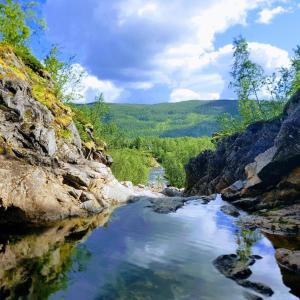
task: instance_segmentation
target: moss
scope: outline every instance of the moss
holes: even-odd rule
[[[97,149],[96,148],[96,146],[94,142],[92,141],[88,141],[90,142],[86,142],[84,143],[84,147],[88,149],[89,150]]]
[[[0,56],[0,66],[1,66],[3,70],[2,71],[3,74],[1,75],[0,79],[2,79],[6,77],[11,78],[17,78],[24,81],[28,79],[25,71],[22,67],[18,68],[13,64],[9,62],[7,64],[2,57],[1,59],[1,55]],[[0,53],[1,54],[1,51]]]
[[[58,138],[61,138],[65,140],[71,140],[73,136],[72,132],[70,130],[66,129],[57,129],[56,132]]]
[[[11,157],[15,156],[13,150],[13,149],[9,142],[7,142],[4,138],[0,136],[0,155],[3,155]]]

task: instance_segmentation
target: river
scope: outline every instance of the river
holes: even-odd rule
[[[0,299],[20,299],[125,300],[137,299],[162,300],[197,300],[230,300],[246,299],[248,290],[238,285],[232,280],[226,278],[216,270],[212,262],[220,255],[245,251],[263,257],[250,267],[253,273],[249,279],[268,285],[275,293],[267,299],[288,300],[298,298],[290,293],[290,289],[283,281],[282,272],[278,266],[274,257],[274,248],[269,239],[257,232],[252,237],[248,232],[247,240],[243,240],[242,230],[234,224],[234,218],[224,214],[219,209],[224,202],[219,198],[205,205],[197,201],[190,202],[175,213],[159,214],[152,211],[147,200],[142,200],[132,204],[118,208],[113,213],[107,212],[88,221],[68,221],[54,227],[20,235],[2,235],[0,242]],[[285,274],[284,280],[294,285],[293,293],[299,293],[299,277],[292,277]]]

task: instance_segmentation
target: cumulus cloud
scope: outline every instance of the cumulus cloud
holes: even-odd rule
[[[176,89],[174,90],[173,90],[170,96],[170,102],[174,102],[172,103],[178,102],[192,100],[215,100],[219,99],[220,95],[219,93],[203,93],[201,94],[189,89]]]
[[[119,99],[123,91],[123,89],[115,86],[111,81],[107,80],[99,80],[96,76],[89,74],[85,68],[78,64],[73,64],[73,70],[78,73],[83,74],[81,85],[77,89],[76,93],[80,96],[76,102],[77,103],[90,103],[94,101],[96,96],[102,93],[106,102],[114,102]]]
[[[220,95],[226,86],[226,74],[230,68],[230,61],[228,57],[231,53],[231,45],[216,50],[214,46],[216,35],[223,33],[234,25],[246,25],[249,12],[259,9],[267,8],[276,0],[209,0],[172,1],[156,0],[117,0],[113,1],[97,0],[73,0],[71,6],[68,0],[47,0],[45,6],[45,16],[49,26],[48,35],[51,41],[59,43],[69,52],[79,54],[79,62],[92,72],[94,78],[87,83],[89,87],[86,93],[90,99],[98,87],[107,90],[106,94],[110,101],[119,101],[122,94],[122,99],[132,100],[137,92],[155,90],[158,86],[162,86],[169,91],[171,101],[180,90],[189,90],[207,99],[213,99]],[[280,58],[270,61],[270,66]]]
[[[260,11],[258,20],[257,21],[258,23],[269,24],[270,24],[274,17],[281,14],[286,13],[289,11],[281,6],[279,6],[272,9],[267,9],[267,8]]]

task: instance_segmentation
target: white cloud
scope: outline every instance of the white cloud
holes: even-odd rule
[[[140,81],[136,82],[132,82],[130,83],[125,87],[134,89],[139,90],[147,90],[153,88],[154,84],[151,82],[143,81]]]
[[[137,11],[138,16],[142,17],[143,16],[149,14],[151,15],[152,14],[158,10],[158,7],[156,3],[148,3],[140,7]]]
[[[80,99],[75,102],[80,103],[89,103],[94,101],[96,96],[102,93],[106,102],[114,102],[118,101],[123,91],[123,89],[115,86],[111,81],[107,80],[101,80],[94,76],[88,73],[85,68],[78,64],[74,64],[74,70],[79,73],[83,73],[84,75],[82,79],[81,86],[79,87],[78,94],[81,95],[81,99]]]
[[[207,52],[203,53],[200,57],[189,56],[187,51],[186,56],[173,50],[168,52],[169,58],[164,66],[170,77],[173,76],[173,89],[170,98],[170,102],[175,102],[195,99],[210,100],[219,99],[224,89],[228,84],[230,71],[232,63],[232,57],[233,49],[231,44],[228,44],[215,51]],[[272,45],[268,44],[253,42],[249,42],[250,58],[255,62],[259,64],[265,69],[266,73],[271,73],[282,67],[289,67],[290,61],[288,52]],[[180,64],[181,54],[184,59]],[[175,58],[171,55],[177,55]]]
[[[171,94],[170,97],[170,102],[174,103],[177,102],[192,100],[216,100],[220,98],[220,94],[218,93],[198,93],[192,90],[188,89],[174,89]]]
[[[225,90],[231,65],[232,48],[230,44],[218,49],[214,47],[216,35],[223,33],[233,26],[238,25],[247,26],[249,11],[260,10],[264,20],[270,22],[274,15],[281,13],[287,9],[285,3],[271,10],[275,3],[283,3],[288,0],[194,0],[186,1],[178,0],[174,1],[156,0],[124,0],[106,1],[90,0],[85,3],[81,1],[73,1],[71,10],[67,0],[48,0],[46,6],[51,8],[51,19],[47,18],[51,34],[61,39],[63,44],[77,52],[80,43],[83,55],[82,62],[96,77],[87,79],[85,94],[91,99],[97,90],[102,89],[106,95],[107,101],[117,101],[121,96],[131,95],[127,99],[134,100],[135,93],[139,90],[139,100],[142,90],[147,90],[147,101],[152,90],[161,88],[172,92],[187,90],[192,91],[202,98],[215,98]],[[252,57],[265,65],[268,70],[287,64],[288,58],[287,52],[267,44],[251,43]],[[82,34],[78,35],[74,28],[80,28]],[[82,11],[82,16],[77,14]],[[119,86],[114,85],[117,81]]]
[[[269,44],[260,43],[254,42],[250,42],[249,46],[251,57],[255,62],[260,64],[261,65],[265,68],[268,73],[268,71],[270,72],[281,67],[288,67],[290,64],[290,60],[289,55],[287,51]]]
[[[261,11],[260,11],[258,20],[257,21],[258,23],[269,24],[270,24],[274,17],[281,14],[289,12],[288,11],[288,10],[280,6],[277,7],[272,9],[264,9]]]

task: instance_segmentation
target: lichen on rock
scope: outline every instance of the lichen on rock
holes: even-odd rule
[[[98,144],[93,137],[92,130],[86,124],[88,137],[83,143],[74,121],[75,114],[70,107],[64,104],[55,96],[51,79],[44,69],[35,70],[26,65],[10,46],[0,44],[0,200],[1,223],[20,223],[27,222],[36,223],[51,222],[69,217],[86,216],[98,213],[108,206],[128,201],[131,196],[135,195],[134,191],[124,187],[115,178],[107,166],[111,161],[104,151],[105,146]],[[85,126],[83,120],[81,125]]]

